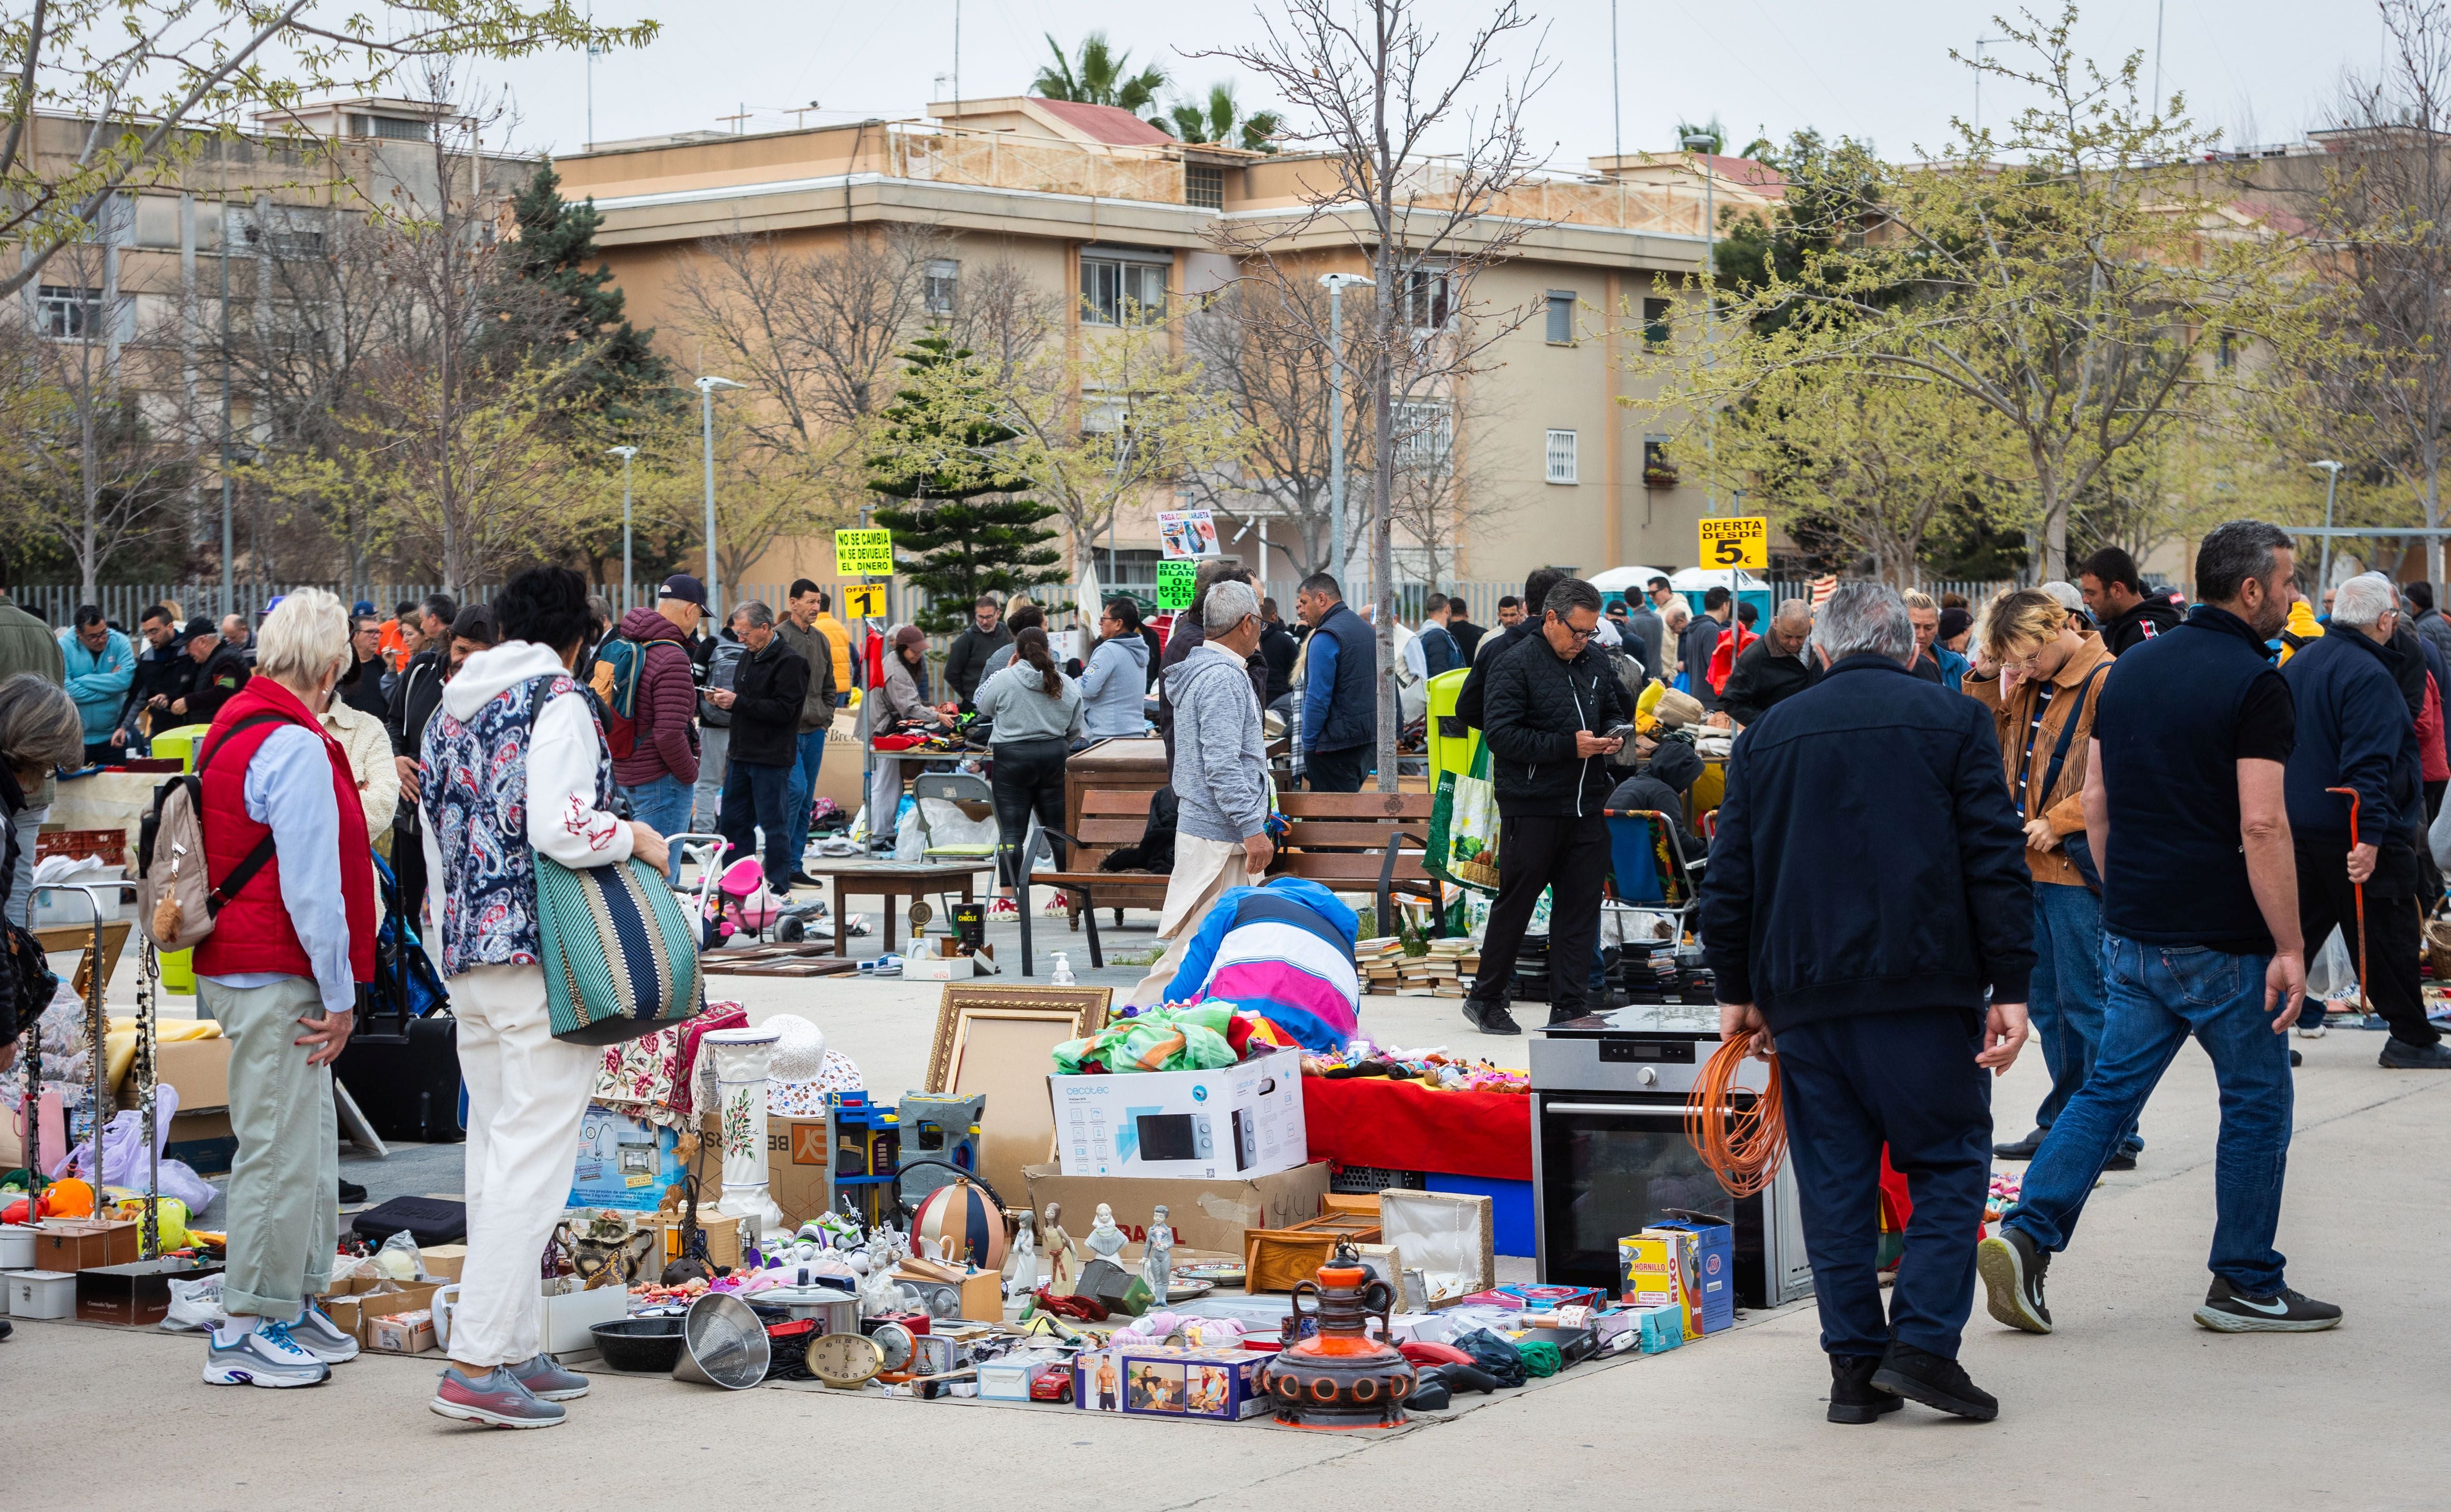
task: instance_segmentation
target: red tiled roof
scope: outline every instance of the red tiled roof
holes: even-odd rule
[[[1776,168],[1754,159],[1713,154],[1697,154],[1693,158],[1696,165],[1707,162],[1712,172],[1718,178],[1744,185],[1768,198],[1781,198],[1785,187],[1783,176]]]
[[[1121,107],[1048,99],[1035,97],[1035,103],[1069,125],[1104,144],[1125,145],[1157,145],[1173,140],[1167,134]]]

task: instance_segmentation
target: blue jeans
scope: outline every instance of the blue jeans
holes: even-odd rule
[[[1977,1239],[1990,1181],[1990,1075],[1974,1062],[1981,1045],[1980,1016],[1974,1009],[1928,1008],[1814,1020],[1776,1034],[1786,1121],[1826,1353],[1857,1357],[1880,1357],[1892,1340],[1953,1360],[1972,1304]],[[1912,1204],[1904,1256],[1886,1308],[1877,1274],[1879,1171],[1885,1144],[1893,1168],[1908,1179]]]
[[[799,734],[796,746],[796,761],[791,771],[787,801],[793,820],[786,824],[790,833],[792,870],[797,870],[806,851],[810,832],[814,783],[820,768],[830,727],[822,727]]]
[[[690,831],[694,787],[669,773],[628,788],[635,819],[666,837]],[[676,850],[668,859],[668,874],[676,876],[680,857]]]
[[[721,807],[722,831],[727,841],[725,865],[755,850],[756,831],[763,831],[762,867],[769,888],[779,895],[788,892],[793,865],[789,849],[792,830],[788,804],[792,766],[752,764],[735,759],[728,766]]]
[[[2034,931],[2038,956],[2029,985],[2029,1009],[2033,1033],[2052,1079],[2051,1089],[2036,1112],[2034,1124],[2047,1134],[2067,1104],[2088,1079],[2099,1056],[2104,1026],[2103,940],[2099,899],[2086,886],[2038,882],[2035,887]],[[2131,1155],[2145,1148],[2132,1119],[2121,1138],[2119,1152]]]
[[[2275,1034],[2264,1002],[2266,956],[2228,954],[2197,947],[2147,946],[2106,933],[2104,956],[2108,998],[2103,1042],[2093,1073],[2065,1108],[2025,1175],[2021,1205],[2007,1218],[2048,1252],[2066,1249],[2103,1167],[2176,1054],[2192,1034],[2213,1061],[2223,1107],[2215,1173],[2217,1214],[2208,1268],[2247,1296],[2269,1297],[2284,1286],[2284,1257],[2273,1249],[2291,1131],[2293,1090],[2286,1036]]]
[[[689,828],[701,834],[719,832],[718,806],[726,773],[730,730],[728,727],[702,727],[699,775],[695,786]]]

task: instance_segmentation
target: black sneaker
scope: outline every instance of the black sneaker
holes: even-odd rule
[[[2208,1328],[2226,1332],[2309,1332],[2329,1329],[2339,1324],[2343,1313],[2338,1306],[2314,1300],[2286,1288],[2271,1297],[2252,1298],[2239,1291],[2225,1279],[2215,1277],[2205,1301],[2193,1313],[2196,1322]]]
[[[814,886],[822,885],[820,881],[799,870],[794,870],[790,874],[789,882],[793,887]]]
[[[1479,998],[1467,998],[1462,1004],[1462,1014],[1474,1027],[1483,1034],[1506,1036],[1520,1035],[1521,1029],[1503,1003],[1485,1003]]]
[[[1993,1145],[1993,1153],[1997,1158],[2015,1160],[2031,1160],[2044,1143],[2047,1131],[2037,1128],[2020,1140]]]
[[[1902,1343],[1893,1343],[1869,1384],[1876,1390],[1893,1392],[1942,1411],[1977,1421],[1991,1421],[1999,1415],[1997,1400],[1974,1386],[1956,1360],[1938,1356]]]
[[[2118,1152],[2107,1159],[2103,1167],[2104,1172],[2127,1172],[2137,1169],[2137,1157],[2133,1153]]]
[[[2425,1046],[2412,1045],[2394,1035],[2387,1039],[2378,1058],[2378,1066],[2389,1069],[2451,1070],[2451,1045],[2440,1040]]]
[[[2044,1298],[2044,1283],[2050,1258],[2026,1232],[2012,1226],[2003,1225],[1995,1234],[1979,1242],[1976,1266],[1987,1287],[1989,1313],[2001,1323],[2027,1332],[2045,1334],[2053,1332],[2053,1324]]]
[[[1827,1417],[1831,1423],[1856,1425],[1874,1423],[1880,1415],[1900,1409],[1904,1399],[1892,1391],[1876,1389],[1870,1383],[1883,1363],[1878,1357],[1830,1355],[1832,1382]]]
[[[367,1200],[368,1192],[364,1186],[351,1182],[343,1178],[338,1181],[338,1199],[341,1204],[347,1205],[363,1203]]]

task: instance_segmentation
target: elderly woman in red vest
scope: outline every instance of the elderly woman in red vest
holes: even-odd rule
[[[357,784],[345,753],[318,723],[351,655],[346,608],[333,593],[309,588],[289,592],[260,629],[256,674],[220,708],[197,754],[207,871],[224,901],[211,934],[193,952],[200,1005],[232,1040],[228,1113],[239,1144],[226,1192],[227,1269],[223,1302],[229,1318],[213,1331],[203,1378],[208,1384],[279,1387],[319,1384],[358,1347],[312,1301],[326,1289],[337,1246],[338,1138],[330,1065],[349,1037],[358,983],[372,979],[375,956],[374,879]]]
[[[566,1204],[582,1116],[603,1057],[601,1049],[552,1037],[536,882],[539,855],[576,870],[637,858],[661,870],[668,860],[663,837],[651,825],[614,815],[615,777],[604,736],[571,668],[593,627],[584,578],[568,569],[539,566],[512,577],[493,603],[500,642],[469,656],[447,685],[422,740],[422,840],[436,899],[435,942],[451,990],[470,1108],[465,1156],[469,1242],[449,1339],[450,1362],[428,1406],[443,1417],[512,1428],[550,1426],[564,1420],[563,1402],[586,1395],[589,1382],[542,1352],[538,1260]]]

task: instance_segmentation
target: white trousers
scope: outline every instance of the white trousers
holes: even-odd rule
[[[550,1034],[544,973],[538,966],[484,965],[449,979],[453,1010],[458,1021],[458,1052],[470,1100],[465,1153],[468,1245],[447,1353],[462,1365],[484,1367],[521,1363],[540,1353],[540,1255],[567,1206],[583,1115],[602,1059],[602,1049],[557,1041]]]
[[[1161,915],[1158,936],[1169,941],[1164,953],[1127,998],[1132,1006],[1156,1006],[1180,968],[1189,939],[1219,897],[1228,890],[1252,884],[1245,852],[1241,842],[1220,842],[1178,834],[1174,863]]]

